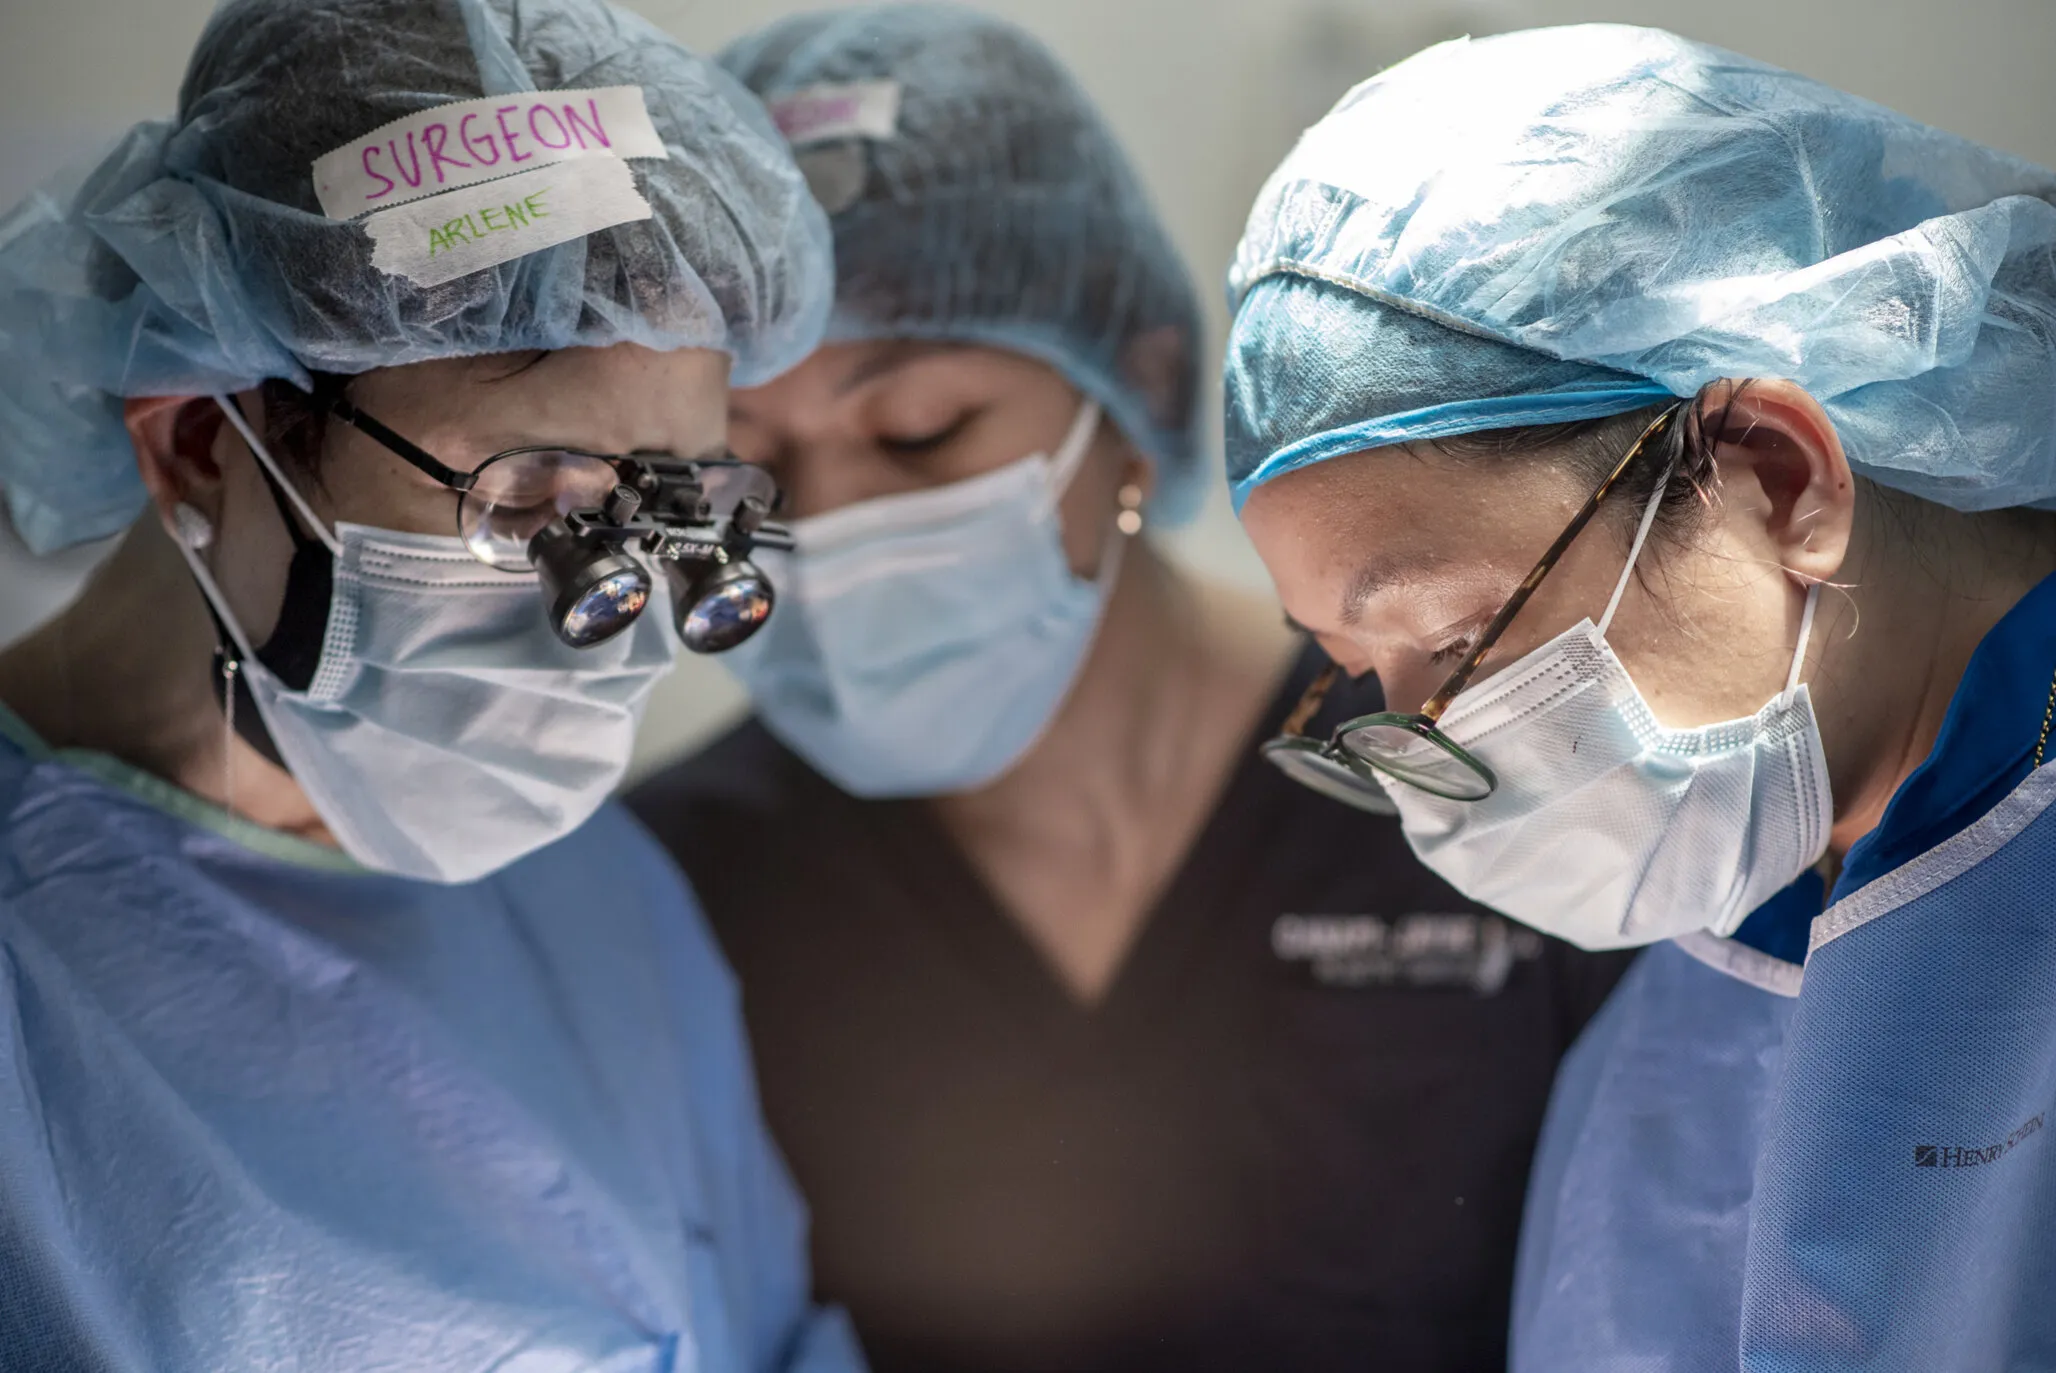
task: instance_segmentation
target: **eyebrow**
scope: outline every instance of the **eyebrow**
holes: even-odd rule
[[[958,350],[961,345],[943,341],[903,340],[875,352],[862,361],[836,385],[836,395],[845,395],[880,376],[930,356]]]
[[[1359,566],[1345,587],[1339,604],[1338,619],[1343,626],[1353,626],[1360,620],[1365,603],[1374,596],[1392,587],[1418,581],[1426,570],[1447,561],[1439,555],[1425,551],[1402,555],[1382,554],[1374,556]]]
[[[480,385],[495,386],[532,372],[550,360],[556,350],[536,349],[529,351],[525,357],[518,353],[513,356],[521,360],[513,362],[504,372],[483,378]]]

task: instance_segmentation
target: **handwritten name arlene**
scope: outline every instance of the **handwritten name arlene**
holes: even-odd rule
[[[548,218],[549,214],[543,203],[551,189],[545,187],[516,201],[495,207],[483,207],[475,213],[467,213],[428,230],[428,254],[431,259],[441,253],[452,251],[461,244],[477,242],[491,234],[525,228],[533,222]]]

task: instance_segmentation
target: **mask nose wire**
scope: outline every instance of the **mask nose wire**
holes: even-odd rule
[[[212,398],[298,512],[333,556],[340,559],[343,552],[341,543],[314,511],[283,471],[242,414],[239,407],[230,397],[216,395]]]

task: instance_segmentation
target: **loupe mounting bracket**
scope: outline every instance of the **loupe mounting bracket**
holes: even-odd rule
[[[683,563],[724,564],[747,557],[758,546],[789,551],[795,544],[788,528],[770,520],[771,508],[758,496],[745,496],[733,512],[721,516],[711,512],[696,468],[689,465],[673,470],[644,468],[633,483],[617,485],[602,506],[572,511],[562,517],[569,532],[580,541],[621,550],[632,548],[654,559]]]

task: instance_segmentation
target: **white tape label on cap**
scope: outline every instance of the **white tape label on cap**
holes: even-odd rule
[[[776,99],[768,105],[776,125],[792,147],[798,148],[825,141],[856,137],[888,139],[895,135],[902,87],[892,80],[807,87]]]
[[[653,124],[640,87],[622,86],[592,89],[562,89],[476,99],[437,106],[394,121],[319,158],[312,165],[318,203],[329,218],[344,219],[447,191],[581,158],[665,157],[665,147]]]
[[[590,158],[541,168],[377,212],[362,222],[374,241],[373,266],[423,286],[433,286],[609,227],[654,217],[650,205],[637,190],[629,164],[610,158]]]

